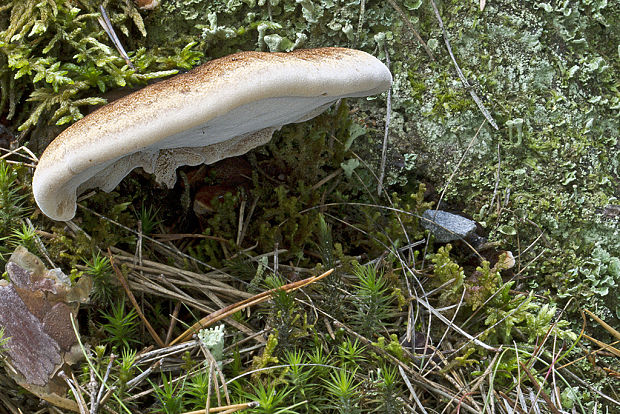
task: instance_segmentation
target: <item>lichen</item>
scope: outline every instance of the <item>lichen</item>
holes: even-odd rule
[[[490,2],[481,12],[475,3],[444,2],[440,10],[456,58],[465,76],[490,110],[501,129],[496,132],[488,125],[483,125],[450,185],[444,201],[471,214],[490,231],[490,240],[500,241],[504,246],[523,249],[544,234],[520,259],[524,264],[542,254],[523,274],[534,276],[531,287],[552,287],[563,296],[578,294],[601,314],[611,316],[617,305],[589,289],[601,269],[596,251],[602,247],[612,259],[620,257],[617,218],[604,218],[600,212],[608,205],[618,204],[620,163],[620,129],[617,115],[620,99],[617,83],[620,9],[618,5],[602,1],[561,2],[557,5],[531,2],[517,4],[506,1]],[[421,54],[400,60],[403,50],[389,42],[395,80],[392,106],[395,110],[392,141],[404,155],[404,171],[413,171],[441,190],[484,120],[482,114],[458,79],[444,48],[436,49],[436,63]],[[415,8],[419,26],[429,28],[423,34],[442,45],[444,41],[428,6]],[[598,282],[617,291],[617,283],[608,278]]]
[[[201,329],[198,333],[198,337],[200,341],[202,346],[206,348],[212,355],[215,360],[219,363],[221,363],[223,356],[224,341],[224,337],[225,325],[220,325],[213,328],[205,329]]]

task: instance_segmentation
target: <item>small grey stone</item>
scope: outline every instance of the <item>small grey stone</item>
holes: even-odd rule
[[[476,223],[473,221],[458,215],[439,210],[426,210],[422,216],[422,226],[434,235],[437,242],[444,243],[468,237],[473,234],[476,229]]]

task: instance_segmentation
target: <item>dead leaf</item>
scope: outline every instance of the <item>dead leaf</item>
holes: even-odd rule
[[[72,319],[77,313],[80,303],[86,301],[92,287],[92,279],[82,276],[77,284],[72,287],[69,278],[58,269],[47,270],[39,258],[20,246],[12,255],[6,267],[10,282],[0,280],[0,324],[4,329],[4,336],[9,339],[5,347],[4,357],[8,374],[19,384],[31,392],[59,407],[75,411],[79,410],[75,402],[64,397],[67,387],[65,381],[56,376],[60,369],[77,361],[81,354],[72,324]]]

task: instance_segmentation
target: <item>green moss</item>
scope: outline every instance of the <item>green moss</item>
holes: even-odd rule
[[[271,365],[277,364],[279,360],[274,354],[276,351],[278,344],[278,335],[277,331],[275,331],[269,335],[266,343],[265,348],[260,356],[253,357],[252,368],[252,377],[255,381],[260,379],[265,376],[267,377],[271,377],[270,373],[261,370]]]
[[[378,348],[386,351],[395,357],[400,360],[404,360],[404,351],[402,345],[401,345],[397,335],[393,334],[389,338],[389,342],[386,343],[386,338],[382,336],[378,338],[376,343],[372,343],[372,345],[378,347]]]
[[[73,122],[81,118],[85,107],[105,103],[105,99],[97,95],[114,88],[143,85],[149,80],[170,75],[176,73],[175,67],[189,67],[196,64],[196,57],[181,46],[167,54],[158,54],[130,41],[131,37],[145,34],[142,19],[132,3],[114,3],[107,7],[110,18],[116,30],[124,34],[123,40],[135,67],[129,67],[113,48],[109,39],[98,22],[97,3],[87,1],[79,3],[81,8],[65,0],[49,0],[41,2],[30,1],[11,1],[0,9],[2,16],[0,20],[0,86],[3,98],[0,102],[0,110],[7,119],[12,121],[13,128],[24,132],[32,129],[40,121],[61,125]]]

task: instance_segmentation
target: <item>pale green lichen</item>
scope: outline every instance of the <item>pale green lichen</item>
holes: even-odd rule
[[[553,286],[563,295],[574,294],[589,298],[591,306],[605,316],[616,312],[616,303],[590,289],[594,280],[606,287],[594,291],[619,291],[618,281],[607,276],[599,280],[601,265],[596,253],[599,245],[615,260],[620,257],[618,218],[602,218],[600,211],[607,205],[618,204],[620,163],[620,130],[617,113],[620,97],[617,85],[620,6],[602,1],[561,2],[559,6],[529,2],[525,4],[499,1],[488,3],[483,13],[473,4],[444,3],[440,10],[457,60],[465,75],[501,127],[499,133],[484,125],[449,188],[447,201],[466,210],[489,229],[491,239],[502,241],[503,245],[523,249],[543,231],[545,235],[521,259],[525,263],[542,253],[537,262],[524,271],[538,278],[532,286]],[[393,140],[405,154],[404,168],[416,171],[442,188],[484,118],[456,75],[444,49],[437,50],[439,66],[422,54],[402,61],[395,58],[403,50],[390,43],[395,76]],[[430,24],[426,36],[444,43],[441,34],[425,6],[417,8],[419,26]],[[494,185],[499,170],[498,192]]]
[[[361,6],[360,1],[330,0],[326,1],[300,0],[267,1],[263,0],[217,0],[209,2],[190,0],[173,0],[162,4],[161,8],[153,13],[146,19],[147,27],[151,36],[150,44],[163,43],[172,39],[178,39],[188,35],[198,37],[203,40],[208,54],[215,57],[239,50],[255,49],[273,51],[286,51],[301,47],[311,47],[331,45],[351,46],[355,43],[364,48],[375,48],[373,35],[381,32],[392,23],[394,19],[386,5],[374,5],[366,7],[365,19],[361,21],[364,31],[359,30],[359,13]],[[360,39],[356,39],[358,33],[363,33]]]
[[[201,329],[198,333],[198,338],[201,344],[201,346],[208,350],[216,361],[220,364],[223,358],[225,327],[224,325],[220,325],[214,328],[206,329]]]

